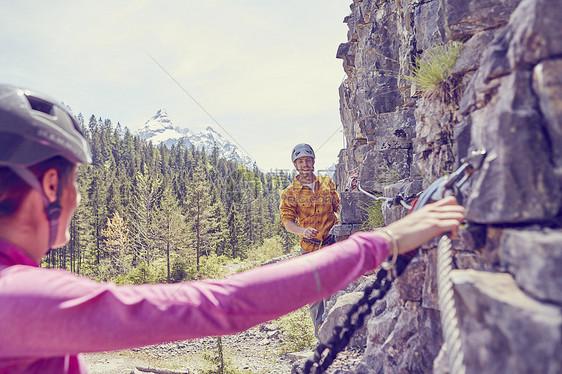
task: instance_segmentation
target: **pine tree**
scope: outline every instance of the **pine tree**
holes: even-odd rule
[[[171,279],[171,261],[172,251],[176,250],[180,247],[184,245],[187,240],[186,226],[184,222],[184,216],[182,215],[176,198],[172,191],[171,187],[166,186],[163,191],[160,206],[160,210],[156,216],[157,232],[155,233],[165,245],[167,276],[167,282],[170,283]]]
[[[135,257],[132,261],[136,262],[137,258],[144,261],[149,267],[156,254],[155,250],[157,246],[155,231],[155,216],[157,212],[157,203],[159,199],[160,187],[162,181],[157,177],[137,172],[135,182],[135,191],[133,201],[132,217],[133,239],[133,247],[135,251]]]
[[[240,212],[237,204],[231,204],[231,206],[228,215],[228,223],[229,245],[232,258],[237,258],[242,259],[246,258],[246,254],[249,244],[246,228],[246,223],[243,216]]]
[[[203,248],[207,249],[205,254],[208,255],[209,233],[210,228],[208,222],[209,212],[208,208],[210,203],[209,183],[207,183],[204,170],[202,166],[198,165],[194,170],[190,181],[188,185],[187,212],[187,218],[192,229],[193,236],[192,240],[196,255],[196,262],[197,270],[200,270],[200,258],[203,253]]]
[[[99,264],[104,255],[102,247],[103,237],[103,230],[107,221],[107,207],[106,203],[107,199],[107,185],[104,183],[105,175],[103,167],[95,166],[90,169],[92,177],[90,180],[90,185],[88,191],[88,198],[90,202],[89,210],[89,214],[93,229],[93,244],[95,256],[95,263]]]
[[[219,256],[223,255],[231,258],[232,252],[228,248],[228,228],[225,208],[223,203],[219,198],[218,192],[214,191],[211,201],[208,220],[209,224],[209,240],[211,244],[212,251]]]
[[[70,263],[70,270],[78,274],[81,274],[87,252],[88,243],[92,242],[91,230],[92,226],[89,221],[88,208],[91,205],[86,192],[86,187],[89,183],[89,170],[93,166],[82,166],[78,169],[79,177],[78,179],[79,183],[78,188],[81,195],[81,204],[79,204],[71,222],[70,231],[70,240],[67,245],[71,256]]]

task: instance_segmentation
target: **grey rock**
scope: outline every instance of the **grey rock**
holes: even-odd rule
[[[508,56],[511,66],[515,69],[526,69],[536,64],[545,59],[562,54],[562,29],[559,24],[562,17],[562,2],[559,0],[522,0],[520,5],[513,13],[508,27],[512,30],[512,36],[509,47]]]
[[[382,203],[382,212],[385,224],[388,224],[398,220],[399,219],[403,217],[407,214],[407,211],[403,206],[399,205],[389,205],[388,203],[384,203],[383,205]]]
[[[410,169],[411,151],[407,149],[389,149],[385,150],[374,150],[368,153],[363,165],[363,169],[361,170],[360,179],[362,188],[370,192],[381,193],[385,185],[397,182],[410,176]]]
[[[396,293],[391,290],[385,299],[386,307],[383,313],[371,318],[368,324],[369,334],[369,342],[361,363],[357,368],[357,373],[396,373],[400,372],[409,373],[421,373],[430,372],[433,366],[433,362],[439,351],[442,342],[440,330],[440,325],[438,312],[422,308],[416,301],[401,302]]]
[[[288,358],[292,361],[305,360],[311,357],[312,357],[313,353],[311,350],[304,350],[306,351],[296,352],[292,352],[286,353],[287,358]]]
[[[366,210],[368,205],[374,200],[357,190],[354,191],[345,191],[340,193],[340,200],[341,212],[340,216],[342,224],[359,224],[366,219],[367,212]]]
[[[394,197],[401,194],[405,197],[411,196],[416,194],[422,191],[422,182],[423,182],[421,178],[410,178],[412,179],[403,180],[397,183],[389,184],[384,187],[384,196],[390,197]]]
[[[537,299],[556,303],[562,307],[562,252],[560,248],[562,241],[562,230],[543,229],[539,230],[519,229],[504,230],[499,246],[501,263],[515,278],[517,285]],[[545,282],[545,278],[551,281]]]
[[[454,75],[462,75],[474,70],[478,69],[483,53],[493,40],[497,30],[486,30],[475,33],[470,39],[463,43],[463,47],[452,69],[451,73]]]
[[[442,101],[439,97],[429,97],[427,98],[421,98],[415,112],[416,122],[416,137],[413,141],[413,163],[421,175],[428,185],[436,180],[443,175],[452,171],[454,163],[454,150],[453,146],[454,136],[453,126],[455,122],[455,107]]]
[[[560,373],[560,315],[561,295],[559,250],[560,232],[544,228],[562,224],[562,140],[562,27],[562,0],[411,0],[405,1],[363,0],[353,2],[350,15],[345,20],[349,27],[348,40],[337,50],[347,76],[340,88],[340,110],[347,146],[341,153],[336,175],[340,189],[352,172],[358,172],[363,189],[390,197],[409,189],[418,192],[439,177],[459,166],[460,160],[474,150],[485,149],[488,155],[483,165],[463,187],[461,197],[467,210],[468,227],[454,243],[454,264],[460,273],[478,271],[474,281],[457,283],[455,290],[468,351],[469,373],[537,372]],[[367,328],[366,350],[353,373],[448,373],[447,360],[443,353],[437,289],[436,240],[421,248],[402,278],[398,279],[384,299],[375,304]],[[448,40],[462,40],[464,47],[453,68],[449,94],[417,95],[404,75],[410,75],[415,57]],[[383,216],[387,225],[405,215],[407,210],[400,206],[383,204]],[[346,292],[360,292],[372,276],[350,288]],[[355,203],[349,202],[343,210],[358,218]],[[341,232],[351,233],[358,223],[342,225]],[[415,179],[420,183],[414,188],[406,185]],[[343,292],[328,301],[333,306]]]
[[[422,298],[422,290],[424,283],[424,279],[426,276],[426,262],[417,257],[412,259],[404,273],[395,281],[394,285],[399,296],[402,300],[409,301],[416,301],[420,302]]]
[[[403,217],[408,213],[409,209],[400,203],[396,198],[399,196],[404,199],[404,203],[407,205],[413,203],[413,199],[415,195],[422,191],[423,180],[420,178],[409,178],[398,182],[384,186],[383,191],[383,196],[394,199],[396,199],[382,204],[382,209],[384,220],[387,225]]]
[[[472,35],[480,31],[501,27],[507,24],[510,16],[521,0],[507,0],[503,1],[487,0],[445,0],[445,9],[448,25],[451,32],[451,40],[457,40]]]
[[[443,18],[443,11],[441,8],[441,2],[437,0],[428,1],[413,3],[413,14],[415,31],[416,49],[419,50],[428,50],[438,45],[442,45],[448,38],[445,24]]]
[[[352,234],[358,231],[361,231],[363,227],[363,224],[336,224],[338,225],[334,225],[330,231],[330,234],[334,235],[336,237],[336,241],[344,240],[345,239]]]
[[[456,145],[456,151],[455,168],[458,168],[461,164],[460,160],[465,157],[469,155],[469,151],[471,142],[472,119],[470,116],[466,118],[454,128],[454,137]]]
[[[518,288],[512,276],[508,274],[483,272],[472,270],[457,270],[450,273],[456,293],[457,315],[461,329],[462,348],[468,373],[558,373],[562,368],[562,358],[559,354],[562,347],[562,315],[559,308],[540,303],[526,295]]]
[[[422,307],[439,311],[440,309],[439,305],[437,277],[437,270],[436,266],[437,262],[437,250],[425,250],[421,253],[426,263],[427,271],[423,279],[422,298]]]
[[[335,326],[341,326],[347,321],[347,314],[351,307],[359,301],[363,296],[363,292],[353,292],[340,296],[337,301],[330,309],[329,313],[323,322],[318,332],[318,337],[320,342],[328,342],[332,336]],[[352,336],[349,345],[350,347],[357,346],[361,347],[366,345],[366,327],[356,330]]]
[[[372,120],[367,122],[366,130],[367,140],[372,143],[375,143],[375,147],[380,150],[389,149],[407,149],[411,148],[411,142],[415,135],[415,128],[414,107],[387,113],[382,113]]]
[[[547,134],[549,150],[552,154],[552,160],[558,180],[562,183],[562,147],[558,146],[562,143],[562,99],[562,73],[562,59],[554,59],[552,60],[546,60],[536,65],[533,71],[533,89],[539,100],[540,111],[545,120],[545,129]]]
[[[485,108],[472,112],[472,140],[474,149],[485,149],[488,153],[481,170],[474,176],[471,193],[466,202],[468,220],[481,223],[517,223],[552,219],[560,210],[560,185],[556,177],[550,160],[551,156],[544,151],[549,149],[548,142],[542,130],[542,119],[538,112],[535,100],[530,87],[530,72],[518,72],[500,79],[501,83],[489,104]]]

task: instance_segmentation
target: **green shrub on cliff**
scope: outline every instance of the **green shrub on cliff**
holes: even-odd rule
[[[450,76],[452,67],[453,67],[463,47],[462,43],[454,41],[440,46],[436,46],[428,51],[422,56],[417,57],[412,72],[412,76],[405,76],[404,78],[413,82],[416,86],[416,92],[430,93],[440,88],[446,83]]]

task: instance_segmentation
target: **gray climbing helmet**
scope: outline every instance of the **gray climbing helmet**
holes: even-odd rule
[[[291,155],[292,162],[294,163],[298,158],[308,156],[313,158],[314,160],[315,156],[314,151],[310,145],[303,143],[296,145],[293,149]]]
[[[34,189],[41,193],[45,207],[45,212],[49,222],[49,245],[50,249],[56,240],[61,210],[59,199],[63,185],[58,186],[57,198],[53,203],[48,200],[37,177],[27,167],[60,155],[73,164],[82,163],[92,163],[91,154],[86,140],[75,118],[63,105],[43,94],[27,89],[8,85],[0,84],[0,166],[8,167],[17,175]]]
[[[8,85],[0,84],[0,166],[7,166],[13,168],[24,168],[56,156],[61,156],[74,164],[91,162],[91,154],[87,143],[76,120],[70,112],[64,108],[61,104],[47,96],[31,90]]]

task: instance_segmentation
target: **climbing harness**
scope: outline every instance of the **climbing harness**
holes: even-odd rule
[[[301,373],[308,374],[319,374],[325,372],[339,353],[346,347],[355,331],[363,325],[365,318],[371,311],[372,306],[386,295],[394,280],[401,275],[412,258],[417,254],[415,250],[398,256],[393,269],[380,268],[372,285],[366,288],[362,297],[347,313],[346,320],[343,325],[335,327],[332,337],[325,343],[320,342],[316,347],[311,358],[306,361]],[[442,326],[451,374],[464,374],[466,370],[463,363],[463,357],[460,340],[460,333],[456,317],[450,273],[452,266],[451,242],[449,236],[444,234],[439,243],[438,256],[438,262],[439,282],[438,287]],[[462,164],[452,175],[441,177],[418,196],[410,211],[415,211],[427,204],[437,201],[447,196],[454,195],[460,200],[460,188],[476,170],[480,168],[486,155],[486,151],[476,151],[470,156],[462,160]],[[382,198],[387,201],[395,201],[396,198]],[[353,183],[359,188],[358,179]]]
[[[326,237],[326,238],[322,240],[318,240],[313,238],[302,238],[303,242],[308,243],[313,245],[314,247],[313,251],[318,249],[335,243],[335,237],[331,234]]]

